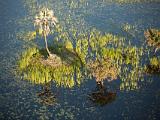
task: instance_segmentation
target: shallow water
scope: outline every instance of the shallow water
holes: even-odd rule
[[[4,1],[0,1],[0,47],[0,96],[0,119],[9,120],[20,119],[24,120],[33,119],[47,119],[68,120],[72,119],[79,120],[104,120],[108,119],[119,120],[144,120],[142,119],[151,120],[158,120],[160,117],[160,75],[145,75],[144,80],[139,82],[139,89],[126,91],[127,90],[120,90],[119,87],[121,83],[120,78],[110,83],[106,82],[105,84],[110,91],[115,91],[117,94],[115,100],[103,106],[94,103],[88,99],[87,95],[93,91],[96,87],[96,83],[94,79],[84,80],[86,81],[79,86],[81,87],[75,86],[71,88],[56,87],[54,83],[51,84],[51,89],[54,94],[56,94],[56,104],[49,106],[40,102],[40,99],[37,94],[42,90],[42,85],[36,85],[27,81],[16,78],[14,74],[19,56],[24,49],[26,43],[16,38],[16,33],[21,30],[23,26],[19,26],[15,22],[27,15],[26,9],[23,2],[19,0],[15,1],[11,0],[6,0]],[[88,27],[94,27],[100,31],[112,33],[116,35],[124,36],[130,38],[132,43],[137,46],[142,45],[145,40],[143,32],[149,28],[160,28],[160,3],[156,2],[127,4],[107,3],[103,1],[95,2],[88,0],[88,6],[81,7],[84,9],[74,9],[75,11],[73,17],[76,21],[76,14],[81,15]],[[51,2],[51,7],[56,6],[54,9],[59,21],[63,23],[64,21],[63,15],[67,15],[69,11],[65,4],[67,4],[65,0],[64,3],[55,1]],[[123,31],[121,26],[127,23],[134,26],[134,31],[128,32]],[[39,0],[39,4],[44,1],[43,0]],[[43,45],[43,42],[37,44]]]

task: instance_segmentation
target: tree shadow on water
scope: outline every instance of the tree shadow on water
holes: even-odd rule
[[[96,90],[94,91],[90,94],[89,93],[89,98],[92,102],[98,104],[96,105],[100,105],[103,106],[113,102],[114,100],[115,102],[116,97],[116,93],[115,92],[111,92],[107,91],[107,89],[101,82],[97,82]]]
[[[43,85],[42,90],[41,92],[37,94],[37,95],[39,99],[39,103],[42,104],[49,106],[55,105],[57,101],[56,99],[56,95],[51,91],[51,83],[45,83],[47,84]]]

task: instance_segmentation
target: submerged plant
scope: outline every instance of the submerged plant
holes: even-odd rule
[[[58,21],[56,17],[55,18],[53,10],[49,10],[48,8],[42,8],[42,9],[39,13],[39,14],[35,16],[34,25],[34,26],[38,28],[39,33],[43,33],[42,34],[44,37],[45,42],[46,46],[46,48],[47,52],[50,57],[52,56],[51,53],[48,48],[47,37],[50,33],[51,32],[51,28],[55,26]]]

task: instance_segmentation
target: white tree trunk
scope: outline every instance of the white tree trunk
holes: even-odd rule
[[[45,44],[48,55],[51,56],[51,54],[48,48],[48,45],[46,35],[44,35]]]

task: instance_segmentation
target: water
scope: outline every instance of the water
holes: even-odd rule
[[[145,80],[138,82],[139,88],[132,90],[120,90],[121,81],[119,78],[111,83],[105,82],[105,84],[110,91],[116,91],[116,98],[111,102],[103,106],[94,103],[88,99],[88,94],[93,92],[96,87],[95,79],[84,78],[84,80],[79,87],[75,86],[71,88],[56,87],[54,82],[51,82],[51,90],[53,94],[56,94],[56,101],[54,105],[46,105],[43,100],[37,94],[42,91],[42,85],[37,85],[25,80],[21,80],[14,75],[17,66],[17,62],[22,51],[24,51],[26,46],[30,44],[20,40],[16,36],[17,32],[26,29],[33,30],[32,22],[23,22],[17,25],[17,21],[24,18],[25,16],[29,16],[29,20],[31,21],[34,13],[27,12],[27,7],[24,7],[25,2],[20,0],[14,1],[10,0],[0,1],[0,6],[1,10],[0,15],[0,77],[0,119],[5,120],[24,119],[22,120],[35,119],[49,119],[68,120],[72,119],[79,120],[104,120],[108,119],[115,120],[135,120],[135,119],[139,120],[143,119],[150,120],[158,120],[160,117],[160,79],[159,75],[146,75],[142,78]],[[131,39],[131,43],[137,46],[142,45],[145,40],[143,32],[149,28],[160,28],[160,3],[158,2],[123,4],[102,1],[94,1],[88,0],[88,3],[82,4],[81,8],[67,7],[68,1],[48,1],[52,4],[47,5],[53,9],[61,24],[65,24],[65,19],[70,12],[71,14],[71,25],[75,26],[79,26],[85,29],[85,24],[88,28],[95,27],[98,31],[107,32],[117,35],[124,36]],[[127,24],[134,26],[134,29],[126,32],[121,27]],[[37,37],[36,43],[42,47],[44,45],[43,41],[39,42]],[[79,16],[83,24],[77,24],[78,18]],[[44,0],[39,0],[39,4],[43,4]],[[31,5],[31,1],[28,1],[31,6],[34,2]]]

